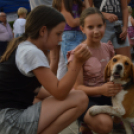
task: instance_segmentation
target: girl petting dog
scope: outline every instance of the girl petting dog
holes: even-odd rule
[[[44,6],[39,6],[33,10],[28,17],[26,22],[25,33],[22,37],[17,38],[10,42],[5,53],[3,55],[0,60],[0,118],[0,134],[15,134],[19,133],[32,134],[57,134],[71,123],[77,119],[86,109],[88,104],[88,99],[84,92],[80,91],[70,91],[74,84],[81,68],[84,62],[90,57],[90,53],[86,46],[80,45],[75,49],[75,53],[74,60],[72,61],[69,69],[65,76],[59,81],[50,69],[48,60],[47,55],[48,50],[52,50],[61,40],[62,34],[64,30],[65,24],[65,19],[59,12],[52,8]],[[32,104],[33,100],[37,94],[37,98],[43,100],[37,103]],[[46,97],[45,88],[50,94],[50,96]],[[44,88],[40,89],[41,84]]]
[[[89,97],[89,101],[88,108],[89,108],[94,105],[103,105],[108,104],[106,105],[111,105],[111,101],[110,97],[116,95],[122,89],[121,85],[110,82],[105,83],[104,78],[104,71],[105,67],[110,59],[113,57],[114,53],[114,49],[111,42],[106,43],[102,43],[100,42],[104,34],[106,25],[104,16],[102,14],[97,8],[89,8],[85,10],[84,10],[81,15],[80,20],[81,29],[84,34],[86,34],[87,39],[79,45],[84,47],[85,43],[88,47],[89,52],[91,53],[91,57],[85,62],[80,71],[75,84],[74,87],[77,90],[81,90],[85,92],[88,96]],[[89,115],[88,109],[87,111],[86,109],[85,113],[80,116],[78,120],[82,122],[85,122],[87,127],[85,131],[85,127],[81,127],[80,130],[83,134],[90,134],[89,129],[90,129],[97,133],[102,134],[106,134],[110,132],[112,130],[113,126],[113,122],[112,117],[106,114],[101,114],[94,116]],[[74,59],[75,55],[75,49],[68,53],[68,68],[70,69],[73,64]]]

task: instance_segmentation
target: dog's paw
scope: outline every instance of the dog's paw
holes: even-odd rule
[[[98,108],[99,109],[98,107],[100,106],[94,106],[90,108],[89,109],[89,114],[93,116],[97,115],[98,114],[99,114]]]

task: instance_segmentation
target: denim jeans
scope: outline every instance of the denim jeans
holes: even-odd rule
[[[77,46],[83,41],[86,39],[85,33],[84,35],[81,31],[66,31],[64,32],[63,32],[61,45],[61,49],[63,53],[64,59],[65,57],[65,61],[67,64],[67,52],[72,50]]]

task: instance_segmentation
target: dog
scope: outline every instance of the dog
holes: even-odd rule
[[[112,97],[112,102],[113,106],[106,106],[108,105],[101,106],[97,106],[97,105],[90,108],[89,109],[89,114],[93,116],[99,114],[103,113],[119,117],[122,121],[124,125],[126,132],[126,134],[133,134],[130,122],[134,122],[134,66],[132,62],[128,57],[120,55],[116,55],[109,61],[105,69],[104,76],[105,80],[107,80],[109,78],[110,81],[121,84],[123,88],[118,94]]]

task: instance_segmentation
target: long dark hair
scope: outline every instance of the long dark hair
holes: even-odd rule
[[[78,12],[80,15],[82,12],[83,4],[82,0],[53,0],[53,7],[57,9],[59,11],[61,11],[61,5],[63,1],[65,8],[65,9],[73,15],[72,11],[72,7],[75,1],[77,5],[78,4],[79,9]]]
[[[50,30],[52,29],[60,23],[63,22],[65,22],[65,20],[62,14],[53,8],[42,5],[37,7],[33,10],[32,11],[28,16],[26,22],[25,28],[25,32],[23,36],[12,40],[9,44],[5,52],[2,56],[0,62],[6,61],[14,50],[15,50],[20,43],[24,41],[29,37],[32,39],[38,39],[39,35],[39,32],[42,26],[46,26],[48,31],[52,31]]]

